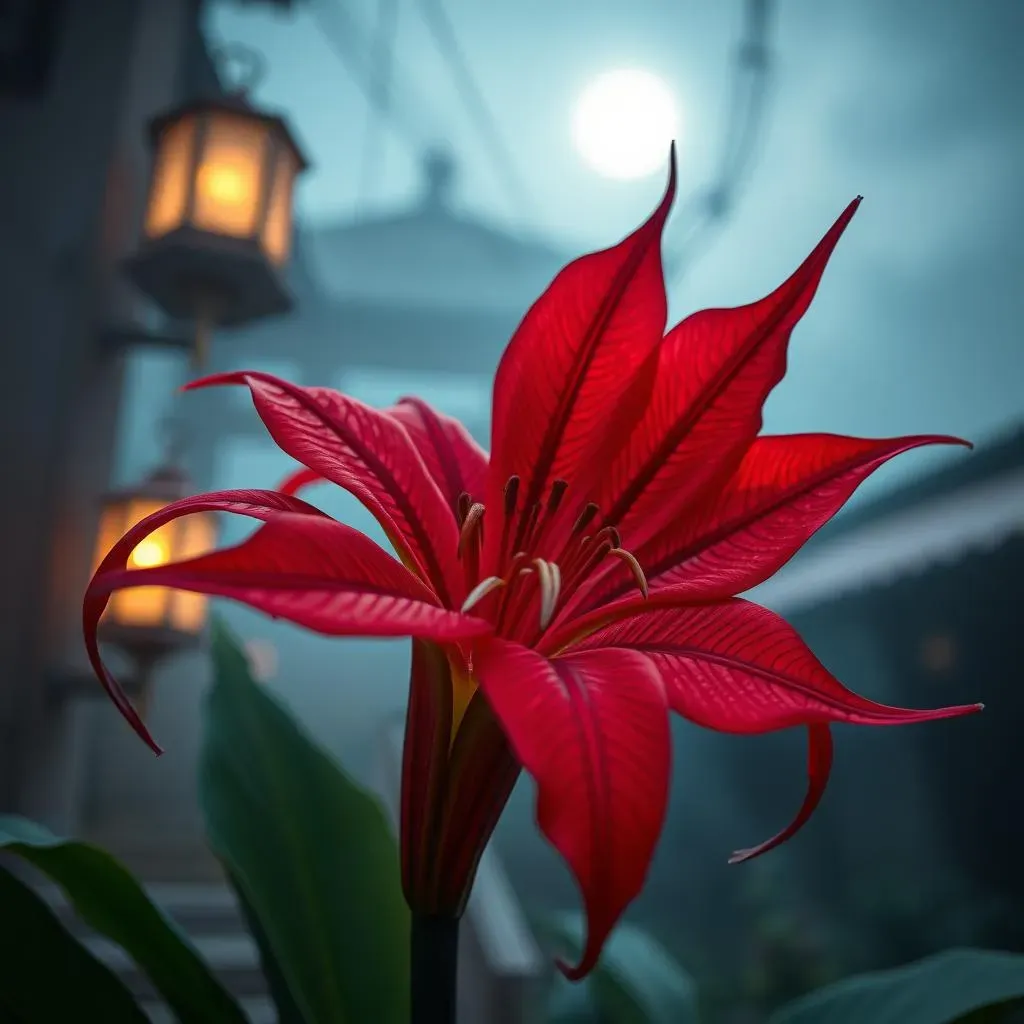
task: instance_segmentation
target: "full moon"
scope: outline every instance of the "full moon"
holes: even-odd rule
[[[645,177],[667,166],[669,147],[679,130],[679,117],[673,93],[665,83],[652,73],[637,69],[621,69],[603,73],[588,84],[577,102],[573,119],[573,139],[579,154],[598,173],[609,178],[625,180]]]

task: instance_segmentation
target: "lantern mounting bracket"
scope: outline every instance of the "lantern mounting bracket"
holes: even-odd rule
[[[100,334],[100,345],[106,352],[118,353],[139,346],[168,348],[189,351],[194,347],[194,331],[154,331],[138,326],[109,326]]]
[[[70,667],[63,667],[51,670],[45,676],[47,700],[57,704],[78,699],[90,699],[104,696],[104,692],[94,672],[90,669]],[[119,674],[118,681],[127,696],[136,703],[143,699],[148,688],[145,674]]]

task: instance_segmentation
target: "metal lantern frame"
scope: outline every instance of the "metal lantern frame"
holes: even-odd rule
[[[290,311],[292,303],[281,273],[291,251],[294,181],[310,166],[283,117],[256,109],[242,93],[217,99],[193,101],[155,117],[149,129],[154,158],[147,203],[145,235],[137,250],[126,260],[125,269],[135,284],[171,316],[180,319],[202,318],[224,327]],[[202,216],[202,201],[215,210],[217,200],[203,195],[199,179],[212,168],[218,145],[224,147],[234,131],[237,138],[248,132],[250,144],[258,142],[249,155],[254,162],[247,170],[256,177],[256,193],[251,196],[251,229],[245,230],[219,229]],[[160,211],[161,190],[175,191],[172,211]],[[154,212],[161,212],[167,223],[153,224]]]
[[[155,593],[148,609],[139,613],[140,595],[150,588],[125,588],[114,593],[99,624],[98,637],[101,642],[119,648],[134,661],[140,677],[147,675],[156,663],[171,653],[202,646],[206,626],[206,597],[160,586],[152,588]],[[97,536],[97,563],[116,540],[142,517],[192,492],[188,475],[169,458],[138,485],[109,492],[102,501],[102,516]],[[158,564],[202,554],[214,545],[217,531],[213,513],[199,512],[174,520],[160,528],[168,550]]]

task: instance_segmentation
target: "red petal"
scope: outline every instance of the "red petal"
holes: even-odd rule
[[[168,505],[131,528],[102,561],[85,592],[83,623],[89,659],[115,704],[146,742],[159,751],[131,704],[100,658],[95,631],[112,591],[132,586],[162,586],[236,599],[266,613],[328,635],[415,636],[440,640],[475,636],[488,631],[487,623],[440,607],[427,587],[368,538],[296,499],[268,491],[226,491],[186,498]],[[143,569],[126,569],[128,557],[137,544],[160,526],[183,515],[202,511],[228,511],[264,521],[266,525],[238,546],[169,565]]]
[[[522,766],[534,777],[537,785],[537,821],[542,832],[567,861],[579,884],[588,917],[588,937],[580,963],[575,967],[559,966],[570,979],[579,979],[593,968],[606,938],[624,910],[641,889],[665,817],[670,769],[670,735],[663,690],[651,665],[642,657],[629,651],[592,652],[549,661],[529,649],[497,639],[481,645],[474,653],[474,671]]]
[[[282,481],[276,489],[279,493],[287,495],[294,495],[307,487],[323,482],[324,478],[317,472],[306,467],[301,467],[295,471]]]
[[[794,274],[764,300],[736,308],[704,310],[684,319],[666,337],[660,349],[654,389],[645,415],[602,481],[595,499],[608,521],[618,527],[629,548],[647,540],[659,524],[672,520],[715,478],[721,479],[759,432],[763,402],[785,373],[786,354],[791,332],[810,305],[831,254],[860,203],[855,199]]]
[[[479,501],[483,500],[488,460],[487,453],[482,449],[458,420],[441,413],[422,400],[415,397],[402,397],[395,406],[387,411],[405,427],[431,475],[454,513],[457,507],[460,494],[464,492]]]
[[[438,843],[439,820],[447,787],[448,757],[451,741],[453,706],[453,687],[449,662],[444,650],[437,645],[414,640],[412,646],[412,661],[403,748],[403,760],[400,802],[400,835],[402,884],[407,904],[419,913],[438,913],[442,908],[430,904]]]
[[[881,465],[900,453],[928,444],[969,444],[961,439],[933,435],[874,440],[824,434],[757,437],[724,489],[704,502],[688,517],[679,518],[636,552],[652,591],[669,588],[691,600],[714,600],[744,592],[769,578],[796,554],[806,541],[837,513],[860,484]],[[586,596],[586,607],[594,607],[629,592],[633,582],[619,573],[608,577]]]
[[[244,384],[249,386],[258,413],[278,446],[304,465],[353,494],[373,513],[404,561],[430,583],[443,602],[451,608],[463,597],[464,583],[455,555],[458,539],[457,526],[447,510],[443,496],[431,478],[405,430],[391,416],[331,389],[299,386],[260,372],[232,372],[212,376],[190,383],[189,389],[221,384]]]
[[[520,507],[529,507],[545,495],[554,479],[574,480],[587,462],[587,454],[604,441],[610,409],[623,394],[634,376],[662,340],[667,313],[660,247],[662,230],[675,193],[676,171],[673,147],[669,183],[662,202],[650,219],[617,246],[578,258],[563,269],[528,312],[501,358],[494,385],[491,464],[487,505],[500,510],[502,488],[511,475],[520,476]]]
[[[507,738],[484,695],[478,691],[471,699],[452,743],[448,763],[447,789],[437,856],[437,906],[446,912],[461,912],[469,895],[480,859],[520,774],[520,764],[509,746]]]
[[[720,495],[689,520],[667,530],[639,556],[653,588],[684,585],[688,592],[705,600],[739,594],[766,580],[782,567],[822,525],[834,516],[867,477],[891,458],[908,450],[930,444],[968,445],[958,438],[931,435],[875,440],[824,434],[758,437]]]
[[[795,835],[811,817],[824,794],[830,774],[833,757],[833,743],[830,728],[827,724],[813,724],[808,726],[808,785],[803,802],[794,820],[784,829],[771,838],[756,846],[734,852],[728,862],[732,864],[739,863],[755,858],[777,847]]]
[[[951,717],[981,710],[980,704],[925,710],[911,710],[883,705],[856,695],[835,679],[806,646],[794,629],[774,612],[738,598],[712,605],[659,607],[653,594],[648,612],[635,609],[632,617],[604,628],[576,645],[574,649],[626,649],[645,653],[660,671],[672,709],[699,725],[726,733],[752,734],[812,723],[837,722],[871,725],[903,724]]]

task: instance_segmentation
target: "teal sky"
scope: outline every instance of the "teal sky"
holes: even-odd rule
[[[759,297],[789,274],[854,194],[867,198],[833,259],[814,305],[794,335],[789,374],[769,402],[766,427],[772,431],[828,430],[868,435],[949,431],[983,442],[1024,418],[1024,232],[1024,132],[1019,111],[1024,72],[1018,49],[1024,30],[1024,4],[1010,0],[974,4],[956,0],[789,0],[777,4],[771,35],[775,66],[767,133],[752,176],[732,217],[687,278],[669,291],[673,319],[702,306],[739,304]],[[310,0],[289,16],[231,4],[215,10],[207,28],[211,40],[256,45],[269,63],[258,99],[286,112],[315,162],[298,198],[302,218],[313,225],[409,203],[418,188],[418,150],[429,141],[447,140],[459,159],[458,203],[488,220],[547,238],[570,253],[614,242],[646,216],[662,188],[662,176],[629,183],[601,180],[573,152],[569,127],[573,100],[591,75],[618,66],[644,67],[662,76],[677,94],[685,125],[679,144],[682,195],[708,182],[721,140],[729,62],[742,25],[740,0],[712,4],[667,0],[518,0],[517,4],[446,0],[447,10],[532,201],[528,209],[510,200],[446,73],[415,0],[399,0],[395,47],[396,103],[410,128],[401,134],[375,123],[357,86],[324,39],[315,11],[334,23],[348,16],[355,27],[345,38],[366,52],[379,0]],[[443,385],[410,379],[393,383],[396,390],[431,388],[434,399],[456,412],[487,404],[488,380],[464,383],[447,395]],[[889,486],[929,465],[930,454],[914,454],[885,469],[874,486]],[[154,357],[144,357],[136,407],[152,409],[145,379],[164,390]],[[380,155],[371,189],[359,186],[368,145]],[[379,396],[393,385],[363,375],[359,386]],[[685,227],[676,216],[669,224],[665,247],[671,250]],[[147,432],[129,431],[140,446]]]

